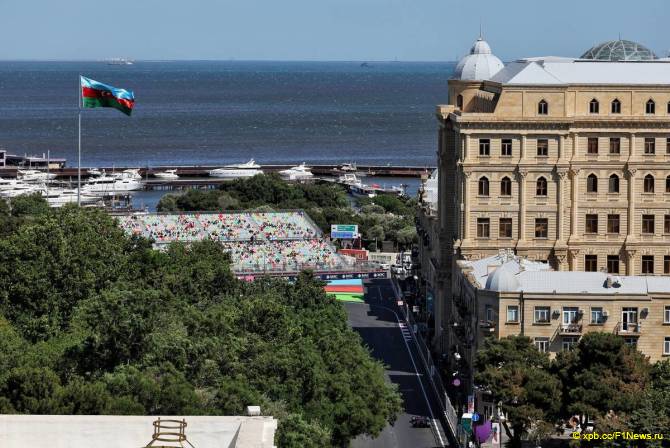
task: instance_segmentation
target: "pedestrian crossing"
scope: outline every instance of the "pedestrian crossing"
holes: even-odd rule
[[[407,324],[403,322],[400,322],[399,325],[402,334],[405,341],[409,342],[412,340],[412,336],[411,332],[407,326]]]

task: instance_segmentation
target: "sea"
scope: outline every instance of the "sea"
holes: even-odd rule
[[[52,157],[67,158],[67,166],[76,166],[77,155],[78,81],[80,74],[114,86],[133,90],[137,99],[131,118],[113,109],[86,109],[82,111],[82,167],[156,167],[168,165],[211,165],[244,162],[253,157],[260,164],[329,163],[351,163],[399,166],[432,166],[436,164],[437,122],[434,115],[436,105],[447,101],[447,82],[456,64],[449,62],[280,62],[258,61],[137,61],[132,65],[111,65],[103,61],[74,62],[36,61],[1,61],[0,66],[0,147],[14,154],[41,155],[49,151]]]

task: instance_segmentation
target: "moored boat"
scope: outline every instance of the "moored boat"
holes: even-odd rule
[[[4,197],[9,198],[36,193],[41,191],[41,187],[35,184],[31,184],[18,180],[10,185],[5,185],[3,189],[0,190],[0,197]]]
[[[103,175],[99,177],[90,179],[82,185],[82,192],[84,193],[109,195],[127,193],[127,192],[141,190],[143,186],[142,182],[138,179],[120,176],[111,176]]]
[[[304,162],[297,166],[292,167],[288,169],[279,171],[279,176],[285,180],[293,181],[306,180],[313,178],[313,174],[310,170],[310,168],[306,166]]]
[[[177,170],[175,169],[172,169],[168,170],[157,172],[153,174],[155,178],[166,180],[174,180],[179,178],[180,177],[176,174]]]
[[[229,179],[245,178],[252,177],[259,174],[263,174],[263,172],[260,165],[256,164],[253,158],[249,162],[238,164],[227,165],[221,168],[214,169],[209,171],[209,176],[213,177]]]
[[[56,177],[55,173],[50,173],[37,170],[17,170],[17,179],[26,182],[43,182],[49,180],[55,179]]]
[[[43,190],[42,195],[48,203],[50,207],[61,207],[67,204],[73,203],[75,204],[79,201],[81,205],[92,205],[100,203],[101,198],[98,196],[82,193],[78,198],[77,189],[50,189],[48,190]]]

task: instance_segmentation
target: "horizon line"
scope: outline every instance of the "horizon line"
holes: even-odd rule
[[[206,58],[200,59],[196,58],[172,59],[152,58],[148,59],[138,58],[127,58],[127,60],[134,62],[292,62],[299,63],[308,62],[331,63],[344,63],[348,62],[355,63],[457,63],[457,60],[442,60],[434,59],[417,60],[409,59],[405,60],[395,59],[249,59],[227,58]],[[113,61],[119,58],[89,59],[78,59],[56,58],[52,59],[46,58],[0,58],[0,62],[98,62],[105,63]]]

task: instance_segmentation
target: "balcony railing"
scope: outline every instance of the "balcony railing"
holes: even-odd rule
[[[615,334],[622,335],[627,335],[634,336],[640,334],[642,328],[640,323],[619,322],[615,328]]]
[[[570,324],[561,324],[558,329],[559,334],[562,335],[577,335],[582,333],[582,324],[574,323]]]

